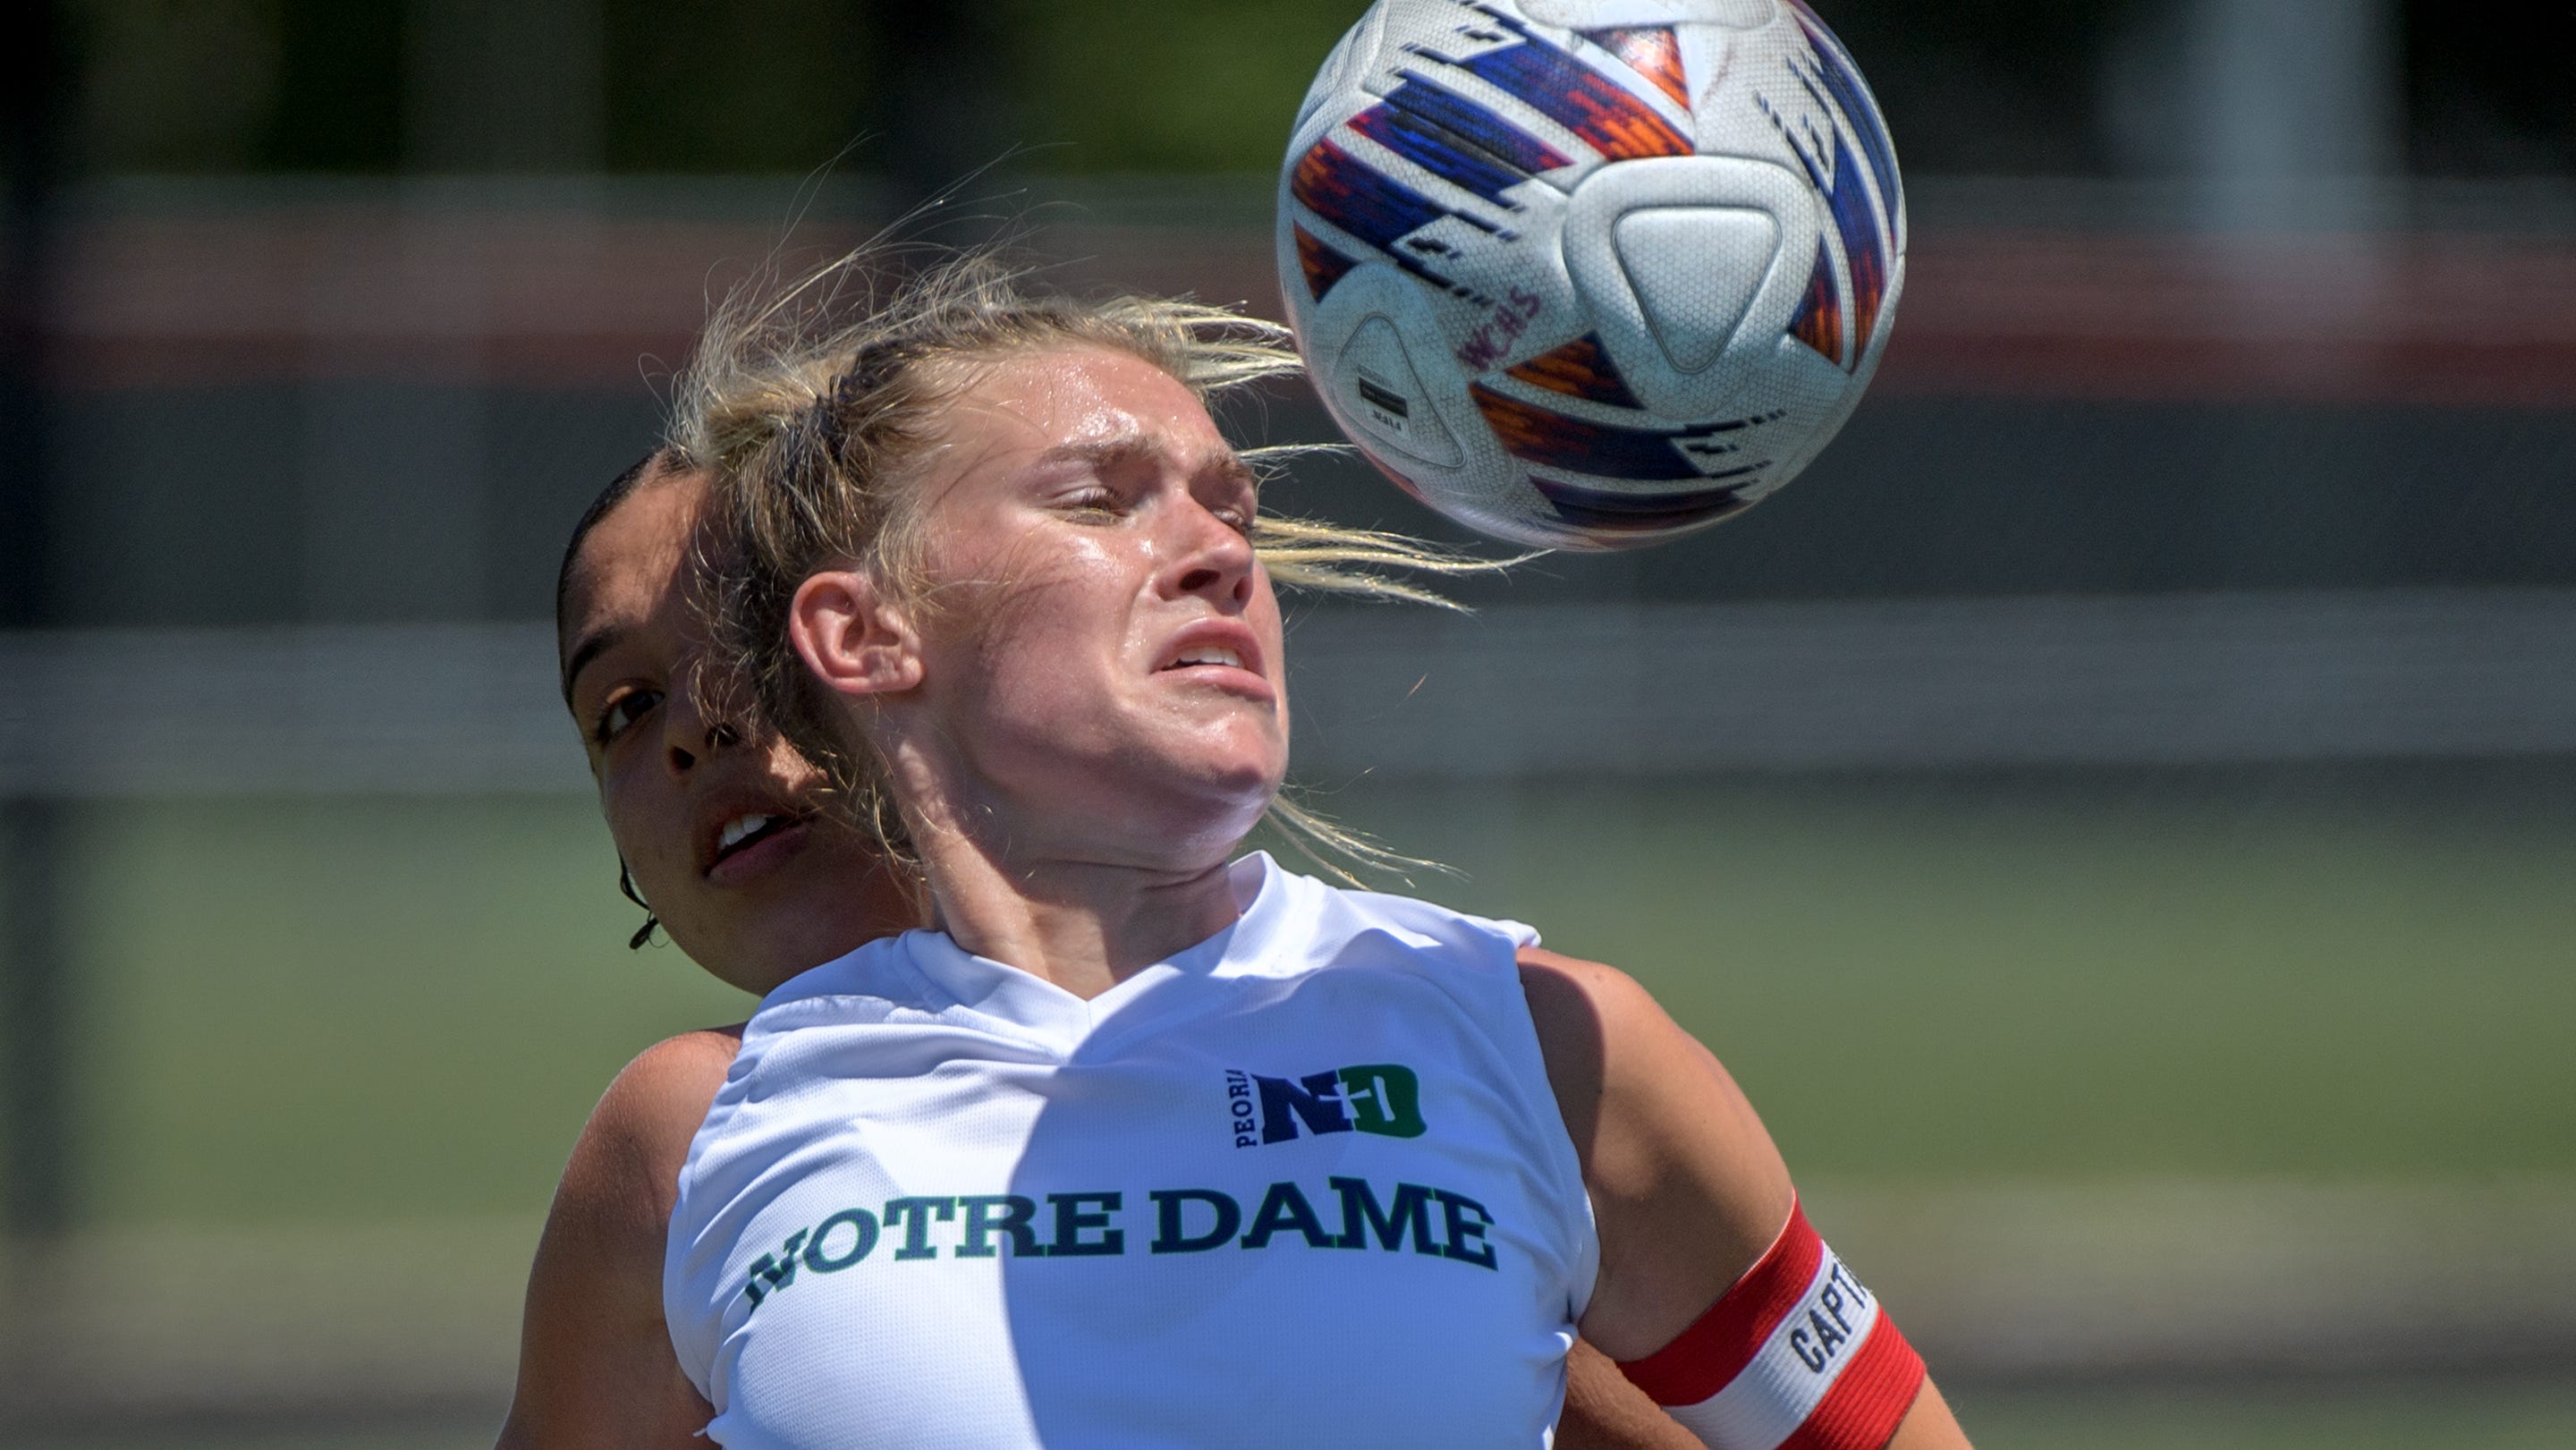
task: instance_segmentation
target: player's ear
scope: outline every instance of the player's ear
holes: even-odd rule
[[[871,573],[846,569],[813,575],[800,584],[791,602],[788,626],[791,643],[804,663],[828,687],[843,695],[875,697],[908,691],[921,684],[923,669],[918,636],[904,612],[893,605]]]

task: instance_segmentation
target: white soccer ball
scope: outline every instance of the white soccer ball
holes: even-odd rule
[[[1737,514],[1800,472],[1850,416],[1882,353],[1903,279],[1905,219],[1896,159],[1878,110],[1845,49],[1798,0],[1378,0],[1329,56],[1298,114],[1280,185],[1277,255],[1286,302],[1315,385],[1336,421],[1382,471],[1430,506],[1482,532],[1540,547],[1612,549],[1666,540]]]

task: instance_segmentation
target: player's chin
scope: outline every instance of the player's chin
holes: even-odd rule
[[[707,973],[730,986],[757,995],[766,995],[789,977],[838,953],[834,950],[817,953],[805,939],[815,935],[811,919],[822,914],[818,892],[799,897],[787,883],[772,881],[762,887],[696,903],[677,920],[664,922],[671,943]]]
[[[1213,809],[1229,810],[1251,809],[1256,818],[1278,792],[1285,774],[1287,751],[1284,731],[1265,721],[1243,720],[1200,733],[1170,764],[1187,791],[1206,800]]]
[[[1241,750],[1199,750],[1177,758],[1166,754],[1149,774],[1119,794],[1129,808],[1122,823],[1137,840],[1171,847],[1179,855],[1195,859],[1214,852],[1229,852],[1258,822],[1280,791],[1283,752],[1249,747]]]
[[[1203,838],[1228,854],[1257,826],[1281,793],[1281,775],[1275,771],[1250,771],[1219,780],[1211,794],[1210,807],[1200,816],[1204,823]]]

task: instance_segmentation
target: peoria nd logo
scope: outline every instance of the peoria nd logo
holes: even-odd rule
[[[1367,1064],[1285,1079],[1229,1069],[1226,1075],[1234,1145],[1239,1148],[1290,1141],[1304,1132],[1316,1135],[1357,1131],[1398,1138],[1418,1137],[1425,1132],[1417,1074],[1396,1064]]]

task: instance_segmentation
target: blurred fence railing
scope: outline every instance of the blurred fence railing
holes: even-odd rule
[[[2576,754],[2576,591],[2398,591],[1762,604],[1503,607],[1464,617],[1389,609],[1313,611],[1293,623],[1290,650],[1300,772],[1308,776],[1456,777],[2055,764],[2142,764]],[[75,631],[0,636],[0,794],[51,796],[565,791],[588,788],[556,689],[552,631],[542,623],[233,630]]]
[[[1515,583],[1515,597],[1721,599],[2407,587],[2576,587],[2576,504],[2558,477],[2576,469],[2576,183],[2400,186],[2366,229],[2209,233],[2154,187],[1922,177],[1914,182],[1906,293],[1872,397],[1798,490],[1739,527]],[[544,611],[562,538],[596,489],[650,446],[666,391],[713,299],[764,264],[793,269],[870,235],[888,209],[863,183],[825,185],[803,204],[783,181],[566,178],[558,181],[110,182],[75,193],[62,210],[45,350],[56,388],[57,622],[192,625],[510,619]],[[955,210],[1021,219],[1056,277],[1078,288],[1139,288],[1278,307],[1264,177],[1037,185]],[[1363,468],[1316,458],[1279,490],[1299,509],[1415,531],[1442,528]],[[1329,438],[1330,420],[1293,386],[1228,417],[1267,442]]]

